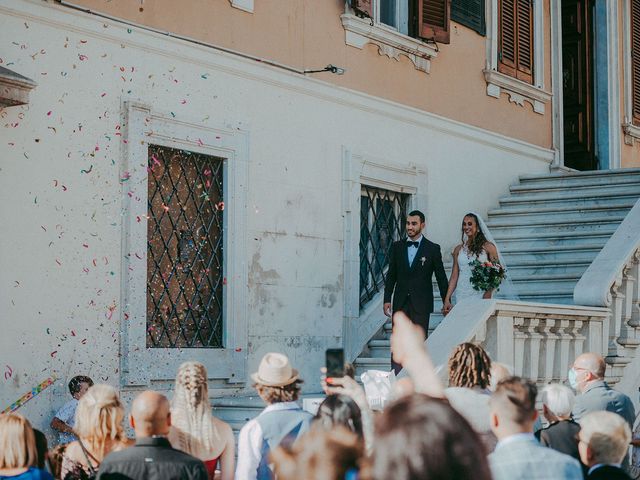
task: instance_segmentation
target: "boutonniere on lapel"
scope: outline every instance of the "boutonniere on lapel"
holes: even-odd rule
[[[421,267],[422,265],[423,267],[426,260],[426,256],[425,258],[424,256],[420,258],[421,263]]]

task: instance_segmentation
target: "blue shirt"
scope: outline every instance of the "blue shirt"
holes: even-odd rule
[[[409,245],[407,248],[407,250],[409,266],[411,266],[414,260],[418,250],[419,246]],[[422,240],[423,236],[421,235],[419,239],[417,241],[419,244]],[[413,241],[409,238],[408,237],[407,242]]]
[[[50,474],[44,470],[39,469],[34,467],[30,467],[27,471],[17,475],[9,476],[0,475],[0,480],[8,479],[17,480],[54,480]]]

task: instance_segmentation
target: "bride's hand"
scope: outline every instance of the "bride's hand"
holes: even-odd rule
[[[444,316],[445,316],[450,312],[453,307],[449,301],[445,301],[443,305],[443,307],[441,311]]]

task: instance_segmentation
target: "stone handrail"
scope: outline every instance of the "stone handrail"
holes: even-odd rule
[[[541,384],[566,380],[568,370],[574,358],[582,352],[590,351],[607,354],[606,333],[608,329],[609,310],[604,308],[546,304],[495,299],[488,300],[468,299],[459,303],[435,330],[426,343],[435,365],[446,365],[452,349],[457,344],[468,341],[481,343],[494,361],[498,361],[514,367],[515,374],[531,379]],[[607,379],[611,383],[618,381],[618,377],[609,375]]]
[[[606,360],[612,375],[620,377],[623,369],[631,361],[640,342],[640,284],[638,280],[640,276],[640,200],[634,206],[594,260],[581,277],[574,290],[574,303],[608,308],[611,312],[605,337],[607,342]]]
[[[582,276],[574,288],[574,303],[578,305],[585,305],[603,307],[608,307],[612,306],[614,295],[621,284],[625,269],[629,269],[633,262],[637,263],[640,252],[640,201],[638,201],[631,210]]]

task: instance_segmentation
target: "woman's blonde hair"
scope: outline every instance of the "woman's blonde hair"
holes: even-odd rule
[[[176,377],[174,395],[172,401],[172,428],[170,434],[170,440],[173,447],[183,451],[203,460],[209,460],[212,455],[220,451],[221,441],[221,435],[214,423],[209,400],[206,369],[202,363],[191,361],[183,363],[179,368]]]
[[[111,449],[109,443],[123,441],[125,437],[123,425],[124,415],[124,409],[117,392],[112,386],[104,384],[98,384],[89,388],[86,393],[79,401],[75,418],[75,432],[82,441],[90,447],[97,460],[101,461]]]
[[[13,413],[0,414],[0,469],[27,468],[33,466],[37,466],[37,453],[34,432],[28,420],[19,414]]]

